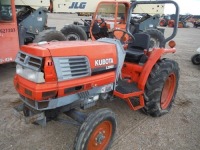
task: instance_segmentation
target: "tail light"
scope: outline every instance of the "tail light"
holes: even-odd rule
[[[167,44],[171,47],[169,48],[174,48],[176,45],[175,41],[172,40]]]
[[[55,70],[54,64],[51,57],[46,57],[45,60],[44,67],[44,71],[45,81],[48,82],[57,81],[57,76]]]

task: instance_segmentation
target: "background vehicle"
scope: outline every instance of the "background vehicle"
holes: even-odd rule
[[[195,65],[200,65],[200,48],[197,49],[197,54],[193,55],[191,59],[192,63]]]
[[[99,3],[95,12],[92,20],[82,20],[82,22],[75,22],[71,25],[67,25],[61,29],[61,32],[66,36],[67,40],[87,40],[89,37],[93,40],[98,39],[104,37],[112,37],[112,30],[117,29],[121,29],[125,30],[127,22],[127,12],[130,6],[130,2],[122,1],[111,1],[107,0],[109,1],[103,1]],[[163,35],[161,34],[165,31],[163,29],[159,29],[157,28],[159,21],[160,15],[162,15],[164,11],[164,5],[142,5],[142,4],[137,6],[136,10],[132,12],[136,14],[135,16],[140,13],[140,18],[136,17],[132,17],[131,21],[132,27],[131,25],[132,31],[132,32],[136,33],[145,31],[149,33],[150,34],[154,33],[153,37],[158,36],[162,36],[156,38],[164,40],[163,39]],[[148,31],[148,29],[157,29],[152,31]]]
[[[195,28],[196,28],[200,27],[200,21],[194,21],[194,23],[193,23]]]
[[[174,25],[174,19],[175,15],[173,14],[171,15],[164,15],[161,19],[159,25],[160,23],[160,26],[164,27],[168,26],[169,27],[173,27]],[[192,15],[180,15],[179,18],[178,28],[186,28],[187,26],[186,24],[188,19],[194,16]]]
[[[88,1],[83,0],[79,0],[78,2],[71,0],[41,0],[33,0],[35,1],[29,0],[15,0],[15,2],[16,6],[25,7],[27,6],[33,8],[33,9],[37,9],[41,7],[49,8],[51,12],[56,12],[61,13],[59,12],[76,13],[94,13],[96,10],[97,6],[99,3],[104,1],[109,2],[109,1],[112,2],[113,0],[96,0],[96,2],[95,4],[93,0],[86,0]],[[134,13],[144,13],[144,9],[145,10],[151,15],[156,14],[154,13],[155,11],[159,14],[163,13],[164,7],[164,5],[158,5],[160,6],[153,4],[149,5],[141,5],[136,7],[138,8],[135,8]],[[131,0],[123,0],[123,2],[126,2],[131,3]],[[114,0],[116,1],[122,1],[120,0]],[[50,5],[50,9],[49,7]]]
[[[1,46],[0,51],[0,64],[9,62],[14,61],[20,45],[26,44],[34,42],[45,41],[60,40],[58,41],[66,40],[64,35],[60,32],[55,30],[55,28],[51,28],[46,26],[47,22],[47,9],[42,7],[41,7],[36,10],[35,10],[30,7],[24,7],[16,13],[16,10],[14,0],[0,0],[0,42]]]
[[[112,143],[116,129],[116,115],[109,109],[100,109],[88,114],[76,109],[86,109],[95,105],[99,99],[107,99],[115,96],[127,102],[131,110],[143,109],[145,113],[155,117],[161,116],[169,112],[175,97],[178,86],[179,76],[179,68],[177,62],[161,57],[165,54],[175,52],[175,43],[169,40],[174,38],[177,32],[179,9],[177,4],[172,1],[142,1],[132,3],[128,13],[127,22],[131,22],[131,15],[134,8],[139,4],[158,4],[173,3],[176,7],[176,16],[174,29],[172,35],[164,40],[161,44],[162,48],[157,47],[150,51],[150,35],[143,33],[138,33],[133,35],[128,23],[126,27],[126,31],[119,29],[114,29],[113,34],[116,39],[110,38],[104,38],[93,41],[73,41],[37,43],[29,45],[22,46],[17,56],[16,61],[17,65],[16,72],[14,79],[14,85],[23,103],[15,109],[23,112],[27,122],[34,121],[39,124],[45,126],[47,121],[56,118],[59,113],[63,112],[78,122],[81,126],[78,132],[75,140],[74,149],[77,150],[86,149],[90,150],[97,149],[108,149]],[[168,41],[170,48],[164,48]],[[119,33],[122,33],[118,41]],[[123,38],[128,36],[131,38]]]

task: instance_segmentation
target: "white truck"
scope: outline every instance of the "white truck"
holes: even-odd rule
[[[35,9],[42,7],[50,8],[52,11],[53,12],[63,12],[72,13],[83,12],[94,13],[96,10],[98,3],[102,1],[114,1],[112,0],[95,0],[95,3],[94,0],[33,0],[15,0],[15,5],[18,6],[29,6]],[[150,4],[146,5],[141,5],[136,7],[134,11],[134,13],[142,13],[147,12],[150,14],[163,14],[164,12],[164,5],[160,4],[160,5],[153,4]],[[123,1],[132,3],[131,2],[131,0],[123,0]],[[119,0],[113,0],[116,1],[121,1]]]

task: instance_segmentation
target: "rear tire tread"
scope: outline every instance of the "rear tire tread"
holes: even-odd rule
[[[61,30],[61,31],[65,36],[66,38],[67,36],[68,35],[73,33],[79,35],[81,41],[82,40],[87,40],[88,39],[87,36],[86,32],[80,27],[76,25],[71,24],[71,25],[64,26]]]
[[[148,29],[145,31],[143,32],[151,36],[149,37],[152,38],[153,38],[159,41],[159,47],[162,47],[161,43],[162,45],[162,43],[165,39],[164,35],[160,30],[156,29]],[[150,48],[154,48],[155,47],[150,45]]]
[[[49,42],[55,40],[60,41],[64,41],[66,40],[65,36],[59,31],[50,29],[48,30],[44,30],[37,35],[33,41],[33,43],[37,43],[40,42],[45,41]]]
[[[173,101],[174,101],[178,86],[179,76],[179,70],[178,63],[172,60],[168,59],[163,59],[156,63],[149,76],[148,80],[146,84],[144,96],[145,100],[145,106],[143,109],[143,110],[145,113],[154,117],[158,117],[163,115],[169,112],[172,106]],[[173,96],[170,103],[166,109],[162,109],[161,106],[160,101],[163,88],[165,82],[170,73],[174,73],[176,76],[176,85]]]

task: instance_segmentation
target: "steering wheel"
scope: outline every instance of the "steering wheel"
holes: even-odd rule
[[[120,40],[120,41],[122,44],[127,43],[131,40],[135,40],[135,37],[131,34],[124,30],[120,29],[114,29],[113,32],[113,37],[116,39]],[[121,37],[120,38],[118,37],[114,34],[116,32],[122,32],[123,33]],[[127,40],[123,40],[125,39],[125,35],[128,35],[129,38]]]

